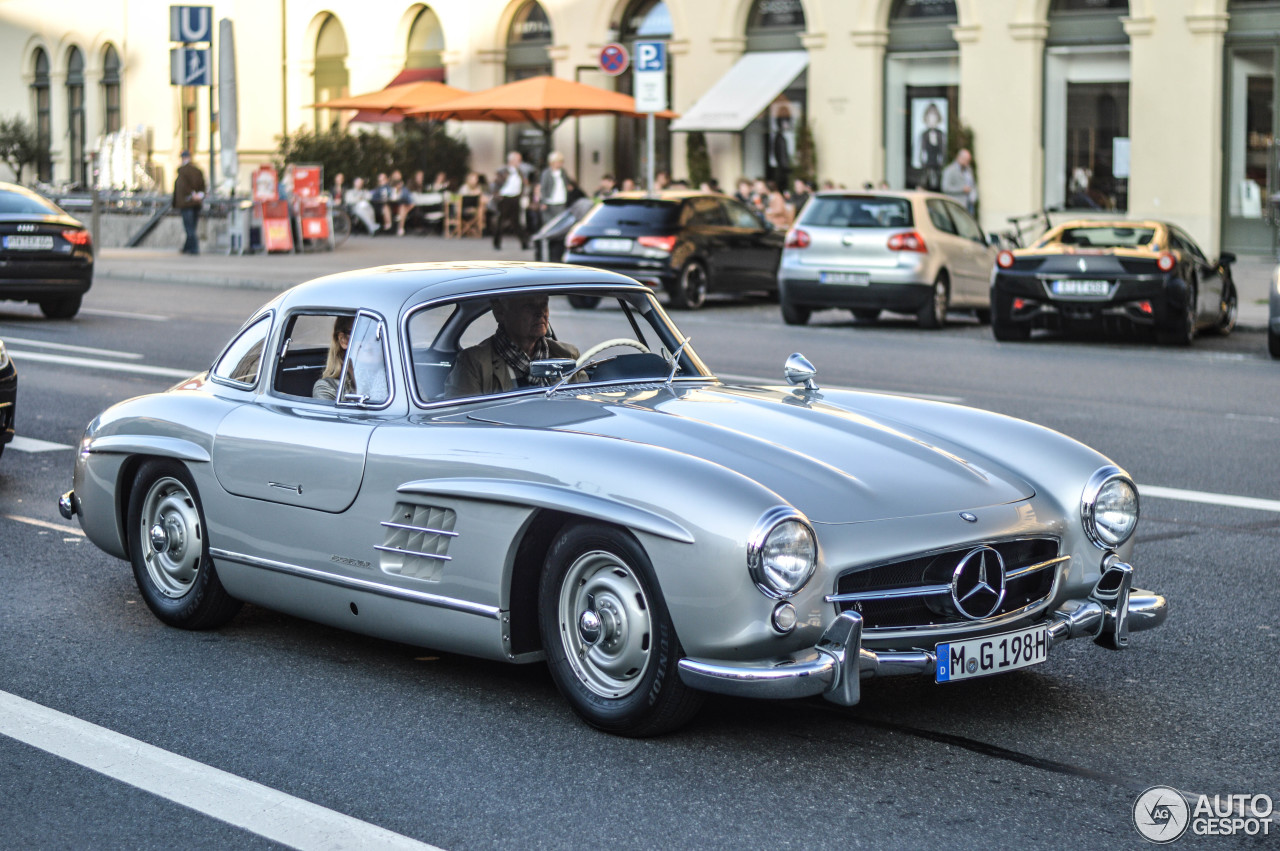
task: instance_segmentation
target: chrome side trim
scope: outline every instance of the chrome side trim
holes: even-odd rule
[[[211,547],[210,553],[213,558],[302,578],[309,579],[336,586],[365,592],[394,599],[500,620],[504,615],[500,608],[408,589],[397,588],[365,580],[339,576],[310,568],[236,553]]]
[[[435,554],[412,550],[380,545],[375,545],[374,549],[380,551],[401,555],[412,556],[443,561],[451,561],[452,557],[445,555]]]
[[[829,595],[823,598],[827,603],[850,602],[866,600],[881,600],[949,594],[951,585],[932,585],[930,586],[914,586],[905,588],[880,591],[850,592],[843,594]]]
[[[380,524],[384,527],[398,529],[427,534],[451,537],[457,537],[459,533],[451,531],[440,530],[399,523],[385,521]]]
[[[115,454],[142,454],[155,455],[193,462],[209,462],[212,458],[207,450],[193,442],[177,438],[158,436],[120,435],[109,435],[90,439],[83,447],[83,451],[90,453]]]

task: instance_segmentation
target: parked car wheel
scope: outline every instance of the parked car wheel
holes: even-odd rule
[[[881,312],[879,309],[852,309],[851,313],[857,321],[868,323],[873,323],[879,320]]]
[[[705,266],[700,260],[689,260],[682,269],[673,296],[673,305],[683,309],[696,310],[704,305],[708,287],[708,274]]]
[[[811,308],[795,305],[783,297],[780,300],[780,305],[781,313],[785,323],[789,325],[804,325],[808,323],[811,315]]]
[[[1210,329],[1211,333],[1222,336],[1227,336],[1234,330],[1238,315],[1238,297],[1234,285],[1230,285],[1221,307],[1222,313],[1217,323]]]
[[[230,620],[242,605],[225,591],[211,562],[204,515],[193,480],[186,468],[175,461],[157,459],[144,463],[135,477],[128,512],[128,546],[136,581],[146,604],[159,619],[172,626],[195,630],[215,628]]]
[[[1177,317],[1175,326],[1167,330],[1157,330],[1157,340],[1161,345],[1190,346],[1194,340],[1196,332],[1196,291],[1194,285],[1189,283],[1187,296],[1184,308]]]
[[[570,294],[567,298],[570,305],[576,309],[588,310],[595,309],[598,305],[601,299],[596,296],[588,296],[584,295]]]
[[[593,726],[612,733],[635,737],[654,736],[679,726],[697,711],[702,695],[683,684],[677,666],[683,654],[647,555],[634,537],[609,525],[584,523],[569,526],[551,547],[540,583],[539,602],[541,637],[553,679],[576,713]]]
[[[51,319],[69,319],[77,315],[82,303],[82,295],[76,295],[62,298],[40,300],[39,306],[44,316]]]
[[[920,328],[927,329],[939,329],[945,325],[949,302],[949,283],[945,274],[940,274],[933,285],[933,297],[917,312],[917,321]]]

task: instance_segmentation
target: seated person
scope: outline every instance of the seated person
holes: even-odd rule
[[[335,317],[332,336],[324,370],[313,386],[312,398],[336,401],[338,381],[341,374],[350,340],[354,317],[346,316]],[[354,390],[352,377],[348,375],[348,392]]]
[[[447,379],[444,396],[452,397],[494,394],[522,387],[555,385],[558,379],[533,377],[530,373],[531,361],[559,358],[577,359],[579,352],[576,347],[556,340],[548,336],[550,330],[548,296],[541,294],[530,294],[493,300],[492,312],[498,327],[494,334],[477,345],[461,351]],[[574,380],[586,380],[585,374],[579,373]]]

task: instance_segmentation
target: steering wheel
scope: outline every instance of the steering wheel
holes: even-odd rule
[[[609,348],[617,346],[625,346],[637,349],[641,352],[646,353],[650,351],[643,343],[631,338],[613,338],[596,344],[580,355],[576,362],[576,366],[580,367],[591,361],[594,356]]]

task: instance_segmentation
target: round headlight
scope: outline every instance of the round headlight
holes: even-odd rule
[[[1085,532],[1094,544],[1103,549],[1115,548],[1127,542],[1135,531],[1139,516],[1139,499],[1136,487],[1126,475],[1114,466],[1099,469],[1091,478],[1082,497],[1082,520]]]
[[[817,546],[813,531],[800,515],[790,509],[779,508],[766,513],[757,526],[748,547],[748,565],[754,582],[765,595],[772,597],[789,597],[799,591],[811,577],[816,567]]]

